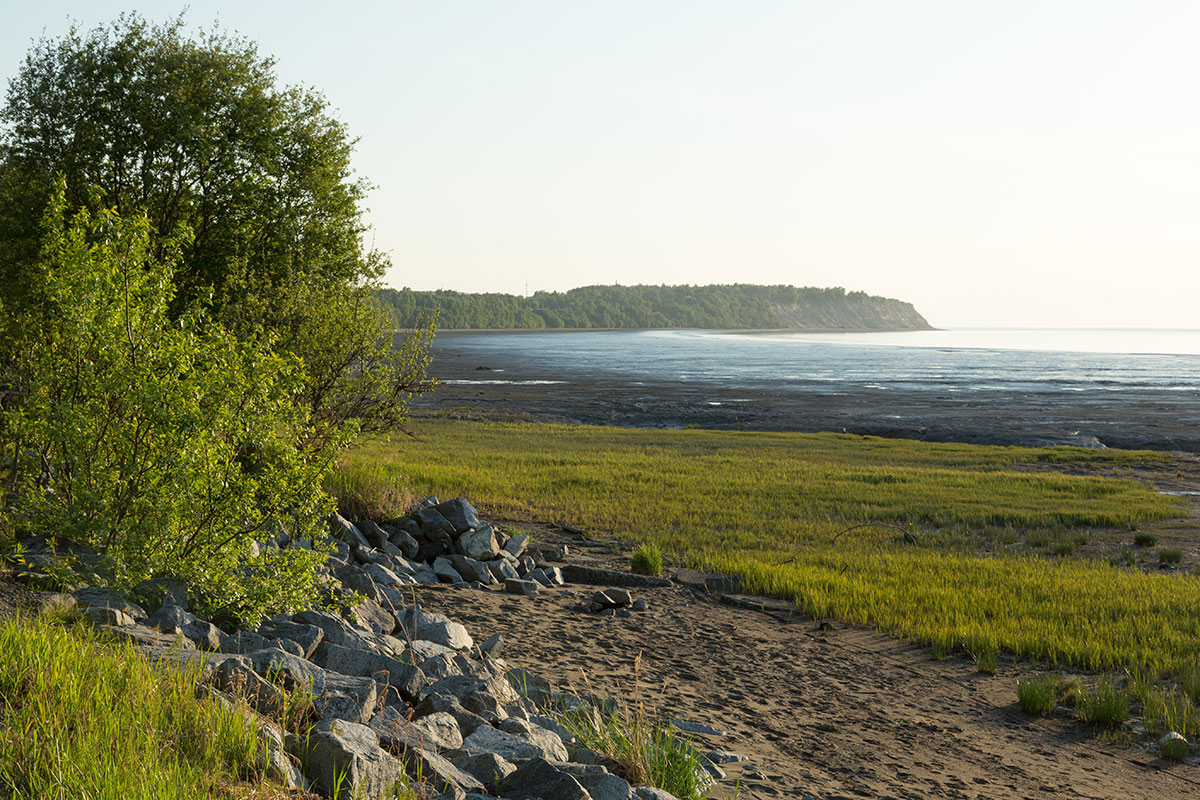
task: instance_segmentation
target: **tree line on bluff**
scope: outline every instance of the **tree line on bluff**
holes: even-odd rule
[[[445,290],[425,291],[381,289],[374,299],[399,327],[411,327],[437,308],[439,325],[443,329],[681,328],[732,328],[745,329],[854,327],[924,328],[928,325],[909,303],[836,288],[824,288],[738,284],[698,286],[587,286],[564,292],[537,292],[528,297],[497,293],[465,293]]]

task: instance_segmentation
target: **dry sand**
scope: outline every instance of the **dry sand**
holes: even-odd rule
[[[532,599],[488,591],[431,587],[417,590],[419,601],[464,623],[478,638],[498,631],[505,637],[504,658],[562,686],[583,690],[585,679],[599,695],[630,698],[635,657],[641,654],[640,694],[661,715],[706,723],[724,731],[724,737],[697,736],[698,744],[750,756],[747,764],[733,766],[711,796],[725,798],[995,798],[1193,798],[1200,794],[1200,774],[1192,764],[1170,765],[1128,737],[1099,738],[1063,714],[1047,718],[1029,718],[1016,705],[1015,684],[1028,666],[1004,663],[996,675],[984,675],[963,658],[931,661],[928,650],[868,631],[839,625],[825,632],[812,620],[790,615],[785,604],[768,602],[764,611],[735,606],[702,586],[677,583],[669,587],[633,590],[650,608],[625,620],[572,610],[596,589],[579,583]],[[571,561],[621,567],[629,556],[617,545],[595,543],[543,526],[535,532],[539,543],[565,542],[572,549]]]

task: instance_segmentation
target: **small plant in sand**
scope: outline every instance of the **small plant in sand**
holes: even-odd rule
[[[631,570],[635,573],[654,576],[662,575],[663,568],[663,555],[660,548],[654,544],[640,544],[633,551],[630,563]]]
[[[1157,542],[1157,537],[1155,534],[1147,532],[1140,532],[1135,534],[1133,540],[1135,545],[1141,547],[1149,547],[1154,546]]]
[[[1056,555],[1064,557],[1069,556],[1074,554],[1076,547],[1075,543],[1071,541],[1060,541],[1055,544],[1053,549]]]
[[[1056,688],[1054,682],[1049,677],[1042,675],[1037,675],[1029,677],[1018,679],[1017,690],[1019,703],[1023,711],[1030,714],[1038,714],[1049,713],[1054,709],[1056,700]]]
[[[682,736],[669,723],[651,718],[643,706],[639,681],[641,658],[640,652],[634,661],[632,703],[609,710],[590,705],[580,709],[568,709],[554,714],[559,723],[575,737],[580,745],[617,763],[623,776],[631,783],[650,785],[664,790],[683,800],[698,800],[707,782],[700,755],[695,751],[690,740]]]
[[[1158,559],[1161,564],[1177,564],[1181,562],[1182,558],[1182,550],[1178,548],[1161,548],[1158,552]]]
[[[1092,687],[1083,691],[1078,697],[1076,703],[1076,716],[1081,722],[1109,727],[1122,723],[1128,718],[1129,704],[1128,695],[1113,683],[1111,679],[1104,677]]]

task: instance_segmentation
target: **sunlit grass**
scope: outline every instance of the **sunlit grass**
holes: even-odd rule
[[[285,792],[264,782],[260,774],[262,748],[252,724],[235,705],[196,699],[198,672],[175,667],[157,670],[129,644],[104,643],[87,630],[69,631],[49,621],[13,619],[0,625],[0,796],[34,800],[71,797],[104,800],[190,800],[194,798],[283,797]]]
[[[1135,528],[1142,522],[1181,515],[1182,500],[1157,494],[1138,482],[1019,470],[1030,463],[1104,462],[1112,464],[1162,460],[1161,454],[1064,448],[1033,449],[929,443],[856,436],[618,429],[421,420],[414,428],[417,440],[369,443],[352,453],[344,468],[384,472],[418,494],[467,495],[489,516],[581,526],[630,541],[657,544],[681,563],[710,567],[745,577],[751,590],[793,599],[806,612],[870,626],[933,646],[935,650],[1004,651],[1049,662],[1100,668],[1136,664],[1173,670],[1200,648],[1200,580],[1186,576],[1148,575],[1070,556],[1051,559],[1015,552],[984,558],[965,542],[965,533],[1010,538],[1021,529],[1044,544],[1084,537],[1091,527]],[[863,528],[838,536],[845,529],[862,521],[904,525],[920,532],[920,545],[905,547],[894,529]]]

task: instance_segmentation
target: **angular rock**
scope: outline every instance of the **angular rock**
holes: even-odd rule
[[[526,697],[539,707],[546,705],[551,699],[551,688],[549,682],[543,678],[527,671],[521,667],[508,670],[505,677],[511,687],[522,697]]]
[[[481,527],[481,522],[474,507],[463,497],[458,497],[435,505],[434,509],[453,525],[455,532],[460,534]]]
[[[511,716],[501,722],[499,727],[501,731],[521,738],[542,749],[546,757],[556,761],[566,761],[569,756],[565,745],[561,737],[553,731],[531,722]]]
[[[487,563],[489,569],[497,582],[503,583],[507,580],[512,579],[516,580],[520,577],[515,567],[507,561],[502,559],[498,559]]]
[[[519,534],[509,538],[503,548],[506,552],[519,559],[524,553],[530,540],[529,534]]]
[[[426,682],[420,670],[399,660],[370,651],[347,648],[324,641],[318,645],[312,656],[313,662],[328,671],[350,676],[369,677],[381,683],[385,683],[395,688],[401,697],[407,700],[414,700]]]
[[[289,749],[305,763],[308,774],[318,788],[328,795],[339,789],[355,796],[376,797],[389,793],[394,786],[405,778],[403,765],[379,747],[377,736],[369,727],[340,720],[323,720],[315,725],[307,738],[288,736]]]
[[[629,782],[600,768],[580,772],[572,773],[577,780],[594,800],[630,800],[633,796],[633,791]]]
[[[324,636],[322,630],[318,626],[285,621],[268,621],[260,626],[258,633],[268,639],[285,639],[297,643],[301,649],[304,658],[309,658]]]
[[[448,583],[455,583],[462,582],[462,575],[455,568],[449,559],[439,556],[433,560],[432,568],[434,573],[440,581]]]
[[[501,796],[513,800],[591,800],[590,795],[574,777],[539,757],[533,757],[506,777]]]
[[[316,694],[324,690],[328,676],[325,670],[304,659],[276,648],[269,648],[244,654],[256,673],[291,690],[297,688],[310,690]]]
[[[473,755],[463,755],[454,757],[450,759],[457,767],[470,774],[480,781],[488,791],[493,791],[503,784],[504,779],[516,770],[516,766],[502,757],[494,753],[480,753]]]
[[[421,662],[418,667],[429,680],[435,681],[448,677],[462,674],[456,663],[452,653],[438,655]]]
[[[135,620],[143,620],[148,616],[142,607],[130,601],[118,592],[102,587],[82,587],[71,592],[71,596],[75,599],[77,606],[84,608],[109,608],[119,611]]]
[[[180,634],[195,645],[199,649],[207,651],[220,652],[227,637],[217,626],[209,622],[197,619],[184,625],[180,628]]]
[[[561,570],[565,580],[570,582],[597,585],[637,587],[662,587],[671,585],[671,580],[664,578],[659,578],[620,571],[572,564],[566,566]]]
[[[457,540],[456,547],[459,553],[477,561],[487,561],[498,557],[500,546],[492,526],[484,525],[477,529],[463,533]]]
[[[411,530],[402,527],[398,524],[384,527],[390,534],[389,539],[390,543],[399,548],[406,558],[413,558],[416,554],[420,544],[413,536],[420,533],[420,527],[414,523]],[[410,519],[403,522],[412,522]]]
[[[122,641],[129,641],[145,651],[154,651],[155,657],[168,653],[176,648],[181,648],[186,651],[194,651],[195,647],[191,641],[175,635],[165,634],[154,629],[135,624],[127,625],[101,625],[100,629]],[[88,609],[83,613],[94,612],[105,612],[105,609]]]
[[[485,563],[456,553],[449,556],[450,560],[457,572],[469,581],[477,581],[485,585],[491,584],[496,581]]]
[[[329,719],[348,720],[355,723],[366,724],[373,714],[378,703],[378,685],[372,678],[347,676],[329,672],[325,678],[323,691],[315,697],[313,703],[315,712],[320,719]]]
[[[403,610],[398,618],[400,628],[408,638],[430,641],[455,650],[467,650],[473,647],[474,641],[462,625],[452,621],[444,615],[428,612],[412,606]]]
[[[443,533],[452,538],[457,532],[455,526],[440,513],[433,508],[420,509],[416,514],[416,519],[420,526],[422,533],[428,536],[437,532]]]
[[[375,522],[369,519],[365,519],[354,523],[357,528],[372,548],[379,550],[383,549],[385,544],[389,542],[389,534]]]
[[[401,586],[405,584],[396,572],[380,564],[369,564],[364,569],[365,574],[378,584],[393,586]],[[408,571],[410,575],[412,571],[410,567]],[[408,563],[404,562],[406,568]]]
[[[676,796],[664,790],[652,787],[643,786],[633,788],[634,796],[637,800],[680,800]]]
[[[357,649],[370,649],[370,643],[361,632],[357,631],[341,618],[328,612],[314,609],[310,609],[295,615],[293,621],[303,624],[312,625],[321,629],[323,639],[337,645]]]
[[[504,641],[502,634],[496,633],[486,639],[478,646],[481,653],[487,656],[495,658],[500,656],[503,649]]]
[[[329,519],[329,528],[332,536],[348,545],[352,548],[357,547],[369,548],[370,544],[356,526],[351,523],[339,514],[333,513]]]
[[[350,610],[351,615],[356,619],[359,627],[366,629],[377,635],[390,635],[397,629],[397,621],[394,615],[377,602],[371,600],[367,600]]]
[[[414,719],[431,714],[441,712],[450,714],[457,722],[462,734],[468,736],[481,726],[489,724],[483,718],[464,708],[454,696],[448,694],[436,693],[427,696],[412,708]]]
[[[737,754],[723,750],[715,749],[708,752],[705,756],[709,761],[715,764],[723,764],[743,762],[750,760],[748,756]]]
[[[429,659],[443,655],[453,655],[456,650],[434,642],[423,640],[415,640],[405,645],[399,657],[403,661],[417,665]]]
[[[648,602],[644,599],[638,599],[633,602],[631,607],[633,611],[638,612],[645,612],[648,608]]]
[[[494,753],[510,761],[517,761],[536,758],[564,761],[569,757],[565,747],[557,737],[547,732],[554,739],[552,744],[547,736],[536,741],[499,730],[490,726],[483,726],[476,729],[464,739],[461,749],[464,754],[473,755],[487,752]]]
[[[374,563],[379,563],[387,556],[382,552],[378,551],[368,546],[353,546],[351,549],[354,562],[363,566]]]
[[[259,767],[266,773],[267,777],[282,785],[286,789],[305,789],[306,785],[303,776],[287,756],[284,739],[276,726],[264,720],[256,719],[256,734],[261,746],[259,753]]]
[[[80,616],[91,624],[116,627],[131,627],[136,624],[133,617],[119,609],[107,607],[86,607],[80,612]]]
[[[448,787],[459,792],[483,792],[484,788],[481,782],[472,775],[460,769],[446,758],[427,750],[411,749],[402,753],[401,757],[404,761],[410,773],[415,775],[419,774],[424,782],[440,789]]]
[[[276,642],[254,632],[243,630],[226,637],[221,646],[221,652],[235,654],[245,654],[267,649],[279,649]]]
[[[165,605],[143,622],[147,627],[151,627],[167,633],[179,633],[185,624],[196,621],[196,616],[175,605]]]
[[[281,690],[261,677],[252,670],[248,659],[236,657],[225,660],[215,667],[211,681],[219,689],[236,697],[244,698],[254,710],[264,715],[276,717],[283,707],[284,697]]]
[[[536,564],[530,556],[526,555],[520,557],[518,561],[518,572],[523,577],[527,577],[530,572],[536,569]]]

